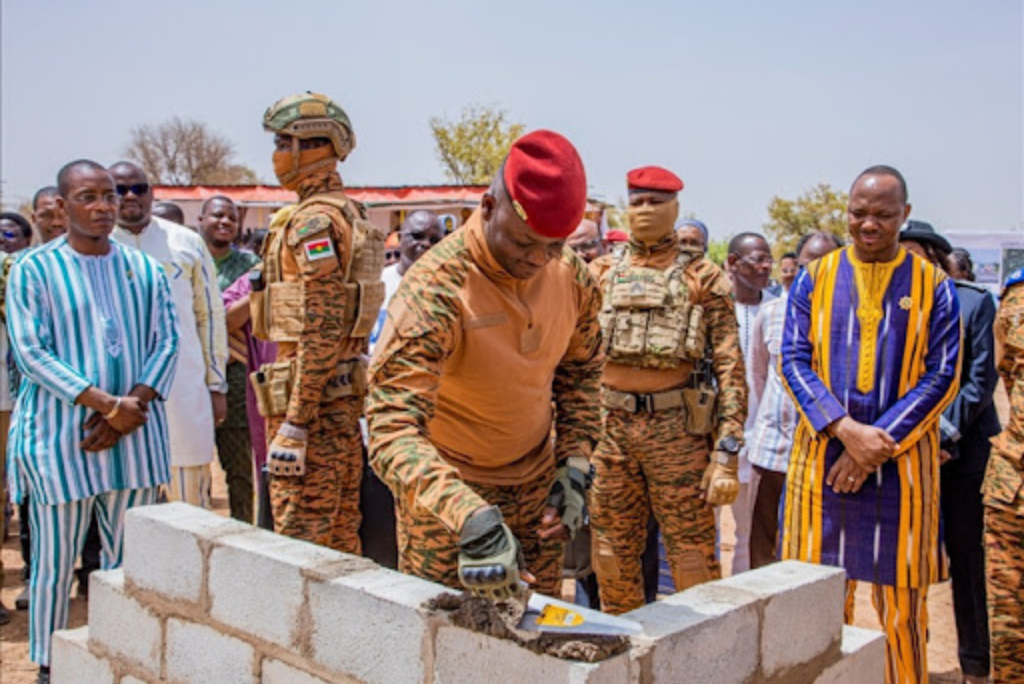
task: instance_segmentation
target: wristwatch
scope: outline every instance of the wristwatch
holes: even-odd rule
[[[738,440],[732,436],[727,436],[720,439],[716,448],[716,450],[728,453],[736,456],[740,451],[741,446]]]

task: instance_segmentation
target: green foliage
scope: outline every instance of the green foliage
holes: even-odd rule
[[[525,130],[524,124],[508,122],[506,110],[478,105],[470,105],[464,109],[456,122],[434,117],[430,119],[429,124],[437,146],[437,152],[447,177],[458,184],[488,184],[496,174],[514,141],[522,135]]]
[[[728,239],[718,240],[711,239],[708,247],[708,251],[707,255],[709,259],[719,266],[724,267],[725,261],[728,254]]]
[[[783,253],[794,250],[800,238],[810,232],[821,230],[836,235],[846,241],[848,237],[846,214],[848,196],[846,192],[834,190],[830,185],[822,183],[792,201],[777,196],[772,199],[768,207],[769,220],[763,227],[772,244],[775,257],[779,258]]]

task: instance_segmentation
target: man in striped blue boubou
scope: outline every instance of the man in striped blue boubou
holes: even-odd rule
[[[119,206],[112,177],[101,165],[81,159],[64,167],[58,176],[59,200],[68,217],[68,234],[25,254],[12,268],[7,293],[7,318],[12,350],[23,379],[14,413],[8,453],[14,500],[30,497],[29,511],[32,539],[30,590],[30,655],[40,666],[39,682],[49,682],[51,633],[66,626],[73,565],[81,549],[91,515],[96,512],[103,549],[101,564],[107,570],[121,562],[124,515],[130,507],[156,502],[158,486],[169,481],[168,435],[163,402],[174,376],[178,344],[177,322],[168,284],[159,263],[138,251],[109,239]]]

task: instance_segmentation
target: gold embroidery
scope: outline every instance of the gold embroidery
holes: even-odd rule
[[[893,261],[887,262],[865,263],[858,260],[851,249],[848,254],[854,273],[859,302],[857,313],[861,334],[857,378],[857,389],[864,393],[870,392],[875,382],[875,376],[879,326],[883,316],[883,301],[896,268],[902,264],[906,257],[906,251],[901,248],[898,255]]]

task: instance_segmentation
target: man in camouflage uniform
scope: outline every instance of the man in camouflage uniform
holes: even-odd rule
[[[678,591],[721,576],[715,553],[715,518],[711,507],[731,503],[737,493],[737,455],[741,447],[747,402],[747,390],[729,284],[721,270],[695,249],[681,249],[674,229],[682,181],[668,170],[648,166],[628,173],[630,241],[624,254],[598,258],[591,267],[599,278],[604,298],[601,321],[608,360],[602,377],[605,430],[594,456],[595,476],[591,499],[593,557],[604,611],[616,614],[636,609],[644,603],[640,556],[644,549],[648,517],[653,511],[662,531],[675,586]],[[717,411],[710,377],[696,370],[709,350],[714,377],[718,386]],[[712,433],[717,434],[717,445],[711,450]]]
[[[983,487],[983,501],[985,508],[985,540],[991,650],[991,673],[994,684],[1024,682],[1024,607],[1021,602],[1024,592],[1024,465],[1021,460],[1024,453],[1024,270],[1018,270],[1008,280],[998,312],[995,327],[997,346],[998,368],[1010,397],[1011,407],[1010,419],[1002,432],[991,440],[993,445]]]
[[[271,499],[276,532],[353,554],[361,553],[359,493],[362,474],[361,435],[358,423],[365,393],[365,367],[359,356],[367,351],[367,339],[382,300],[383,233],[365,220],[361,208],[346,197],[336,166],[356,145],[347,114],[326,96],[311,93],[283,98],[264,113],[264,128],[275,134],[274,172],[283,186],[298,193],[300,203],[277,214],[266,243],[250,301],[255,335],[278,344],[277,360],[254,374],[261,411],[267,419],[267,434],[272,436],[268,451]]]
[[[466,225],[433,248],[407,271],[388,308],[388,317],[371,366],[368,411],[372,466],[394,493],[398,512],[399,567],[402,571],[458,588],[460,581],[475,592],[499,599],[520,592],[520,574],[542,593],[559,594],[563,537],[580,529],[588,462],[599,426],[598,387],[601,363],[598,321],[600,294],[584,263],[565,247],[565,238],[576,228],[584,212],[586,183],[581,159],[566,138],[549,131],[536,131],[516,141],[491,187]]]

